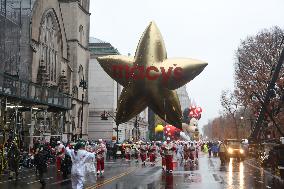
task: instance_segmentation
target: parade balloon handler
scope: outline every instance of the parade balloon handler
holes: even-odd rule
[[[165,154],[166,168],[166,172],[171,173],[173,172],[173,155],[176,149],[176,148],[173,142],[172,143],[170,137],[167,137],[166,143],[162,146],[162,150],[163,149]]]
[[[94,158],[95,158],[95,154],[93,153],[87,152],[85,149],[85,142],[83,141],[78,141],[75,146],[74,149],[69,149],[71,148],[67,147],[65,149],[66,154],[70,156],[72,161],[71,178],[72,185],[72,189],[83,189],[83,185],[84,186],[86,171],[85,173],[86,167],[86,163],[89,162]]]
[[[43,146],[41,145],[40,144],[36,150],[34,158],[35,166],[36,164],[36,169],[39,174],[39,178],[40,182],[42,185],[43,186],[47,185],[46,184],[46,182],[44,180],[44,175],[47,171],[47,164],[48,156],[47,151],[45,151]]]
[[[224,142],[220,142],[222,143],[219,145],[219,157],[221,162],[221,166],[225,165],[226,159],[226,152],[227,150],[225,145]]]
[[[102,139],[99,139],[99,143],[96,148],[96,152],[97,156],[96,158],[97,162],[97,175],[101,175],[101,177],[104,173],[104,157],[105,153],[107,150],[105,144],[104,144]]]

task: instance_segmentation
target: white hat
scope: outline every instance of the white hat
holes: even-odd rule
[[[99,142],[102,142],[104,140],[100,139],[99,138]]]
[[[57,141],[57,144],[61,144],[61,142],[59,141]]]
[[[167,137],[167,140],[171,140],[170,137]]]

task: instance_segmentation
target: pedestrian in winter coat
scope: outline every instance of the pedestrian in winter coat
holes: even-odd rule
[[[207,144],[204,144],[203,148],[203,152],[206,153],[208,153],[208,148]]]
[[[34,160],[36,167],[37,172],[39,173],[39,177],[40,183],[44,186],[46,184],[44,180],[44,173],[48,172],[47,171],[47,159],[48,155],[45,150],[44,152],[42,145],[41,147],[40,145],[39,148],[37,148],[35,153]]]
[[[219,156],[218,155],[219,148],[217,143],[213,143],[212,146],[212,150],[214,158],[215,157]]]
[[[208,148],[209,158],[211,158],[212,150],[212,146],[213,146],[212,142],[209,142],[208,144]]]
[[[219,146],[219,155],[221,162],[222,165],[224,165],[226,158],[226,147],[224,143],[221,143]]]
[[[20,152],[15,142],[10,142],[12,143],[9,143],[8,147],[8,151],[7,155],[9,171],[11,172],[9,172],[10,174],[9,179],[12,179],[13,177],[14,172],[16,176],[16,180],[18,177],[19,164],[20,158]]]
[[[72,185],[72,189],[83,189],[84,182],[85,180],[85,176],[86,162],[88,162],[92,159],[95,158],[95,154],[93,153],[87,152],[85,149],[85,143],[80,141],[75,145],[75,146],[74,150],[67,147],[66,146],[65,151],[71,158],[72,162],[71,177]]]

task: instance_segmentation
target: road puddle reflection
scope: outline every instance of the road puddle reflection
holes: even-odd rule
[[[244,189],[244,166],[243,162],[240,162],[239,171],[239,181],[240,187],[238,188],[243,189]]]
[[[234,159],[230,158],[229,166],[229,170],[228,175],[229,173],[228,178],[228,179],[229,189],[233,188],[232,187],[233,181],[233,160]]]
[[[243,162],[239,162],[236,160],[232,158],[230,158],[230,160],[228,168],[228,189],[232,189],[236,187],[237,184],[239,189],[244,189],[245,187],[245,177],[244,173],[245,169],[244,164]],[[238,173],[238,178],[237,176]]]

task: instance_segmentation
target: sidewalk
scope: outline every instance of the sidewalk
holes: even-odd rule
[[[281,173],[276,174],[272,173],[272,171],[268,168],[264,168],[259,164],[261,163],[254,158],[250,158],[252,159],[248,159],[244,162],[248,165],[257,169],[262,170],[267,174],[274,178],[280,180],[278,181],[284,182],[284,179],[281,179],[280,174]]]

